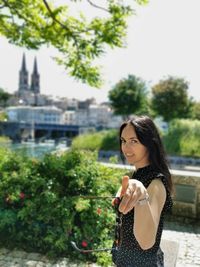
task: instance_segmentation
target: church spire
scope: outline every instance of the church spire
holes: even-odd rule
[[[34,60],[34,64],[33,73],[36,75],[38,75],[37,65],[37,61],[35,56]]]
[[[21,69],[19,73],[19,83],[18,92],[20,96],[24,94],[23,93],[24,91],[28,91],[29,90],[28,79],[28,72],[26,68],[26,60],[25,55],[23,52],[22,64]]]
[[[38,72],[37,63],[36,56],[34,60],[33,72],[31,76],[31,91],[35,94],[39,94],[40,92],[40,76]]]
[[[23,52],[22,64],[21,71],[26,72],[27,71],[26,68],[26,60],[25,55]]]

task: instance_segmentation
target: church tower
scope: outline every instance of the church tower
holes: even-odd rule
[[[19,73],[19,86],[18,90],[19,96],[22,96],[24,92],[25,91],[29,91],[28,78],[28,72],[26,68],[26,62],[25,55],[23,52],[23,56],[21,69]]]
[[[31,85],[30,89],[32,93],[36,94],[40,94],[40,76],[38,72],[37,65],[37,61],[35,57],[34,61],[33,74],[32,72],[31,79]]]

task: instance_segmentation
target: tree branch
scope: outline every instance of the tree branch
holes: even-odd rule
[[[67,30],[68,34],[70,34],[74,42],[77,52],[77,64],[80,59],[81,61],[81,55],[79,51],[77,36],[76,35],[81,33],[79,32],[72,32],[66,25],[59,21],[53,13],[53,12],[50,7],[47,1],[45,0],[43,0],[43,2],[47,9],[50,15],[53,20],[54,21],[60,25],[60,26],[66,30]]]
[[[8,7],[11,11],[13,9],[16,13],[19,18],[24,20],[24,21],[28,20],[27,21],[29,20],[23,16],[18,10],[17,8],[11,6],[9,2],[6,0],[2,0],[4,4],[4,7]],[[14,20],[14,15],[11,15],[13,16],[9,16],[12,18],[13,22],[14,23],[15,23]],[[11,14],[13,13],[11,12],[10,12]]]
[[[81,32],[75,31],[72,32],[67,26],[57,19],[50,7],[47,1],[46,0],[42,0],[48,11],[50,15],[54,22],[55,21],[57,23],[63,28],[68,31],[69,34],[75,38],[76,38],[75,35],[80,35],[78,34],[86,32],[91,31],[90,29],[86,29],[86,30]]]
[[[57,23],[63,28],[68,31],[68,34],[69,32],[72,36],[72,32],[71,31],[66,25],[59,21],[53,13],[53,12],[50,7],[47,1],[45,0],[43,0],[43,2],[48,11],[50,15],[54,22],[55,21]]]
[[[95,4],[90,0],[87,0],[88,3],[92,6],[96,8],[100,9],[109,13],[109,10],[103,7],[99,6]]]

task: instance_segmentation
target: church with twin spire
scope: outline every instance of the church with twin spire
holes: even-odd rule
[[[26,97],[31,94],[36,95],[40,94],[40,75],[38,71],[37,65],[37,61],[36,56],[34,60],[33,71],[31,75],[31,80],[29,85],[29,74],[26,65],[26,61],[25,54],[23,54],[22,63],[21,68],[19,72],[19,81],[18,92],[18,96],[22,98]]]
[[[37,62],[36,56],[34,60],[33,71],[31,77],[31,82],[29,86],[29,76],[28,71],[26,67],[26,59],[25,54],[23,54],[22,63],[21,70],[20,68],[19,75],[19,83],[18,92],[19,96],[22,96],[24,93],[29,92],[35,94],[40,94],[40,74],[38,73]]]

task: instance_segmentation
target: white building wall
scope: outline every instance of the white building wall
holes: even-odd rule
[[[21,106],[10,107],[6,109],[8,116],[8,121],[23,122],[28,122],[52,124],[62,124],[77,125],[85,127],[98,127],[100,126],[104,128],[119,128],[122,122],[122,116],[115,116],[111,110],[106,106],[91,105],[88,109],[84,109],[76,111],[68,111],[62,112],[62,110],[55,107],[48,107],[50,106],[43,107]]]
[[[63,118],[62,111],[59,109],[55,107],[39,107],[23,106],[19,106],[17,107],[10,107],[6,109],[6,111],[8,115],[8,121],[23,122],[41,123],[52,124],[62,124],[63,122]]]
[[[101,126],[105,128],[119,128],[122,122],[123,121],[121,116],[115,116],[109,107],[105,106],[97,105],[90,105],[88,110],[79,110],[76,112],[74,117],[75,123],[82,126],[97,127]]]
[[[76,118],[77,116],[75,111],[65,111],[63,114],[63,123],[65,124],[72,125],[76,125]]]
[[[107,127],[108,122],[109,108],[107,106],[95,105],[90,105],[89,108],[89,116],[88,120],[90,125],[96,126],[100,126]]]
[[[108,128],[115,128],[119,129],[120,125],[122,124],[123,120],[122,116],[118,116],[113,114],[114,113],[110,113],[108,117]]]
[[[76,116],[75,121],[76,119],[76,124],[82,126],[89,126],[88,110],[79,110],[77,111],[76,112]]]

